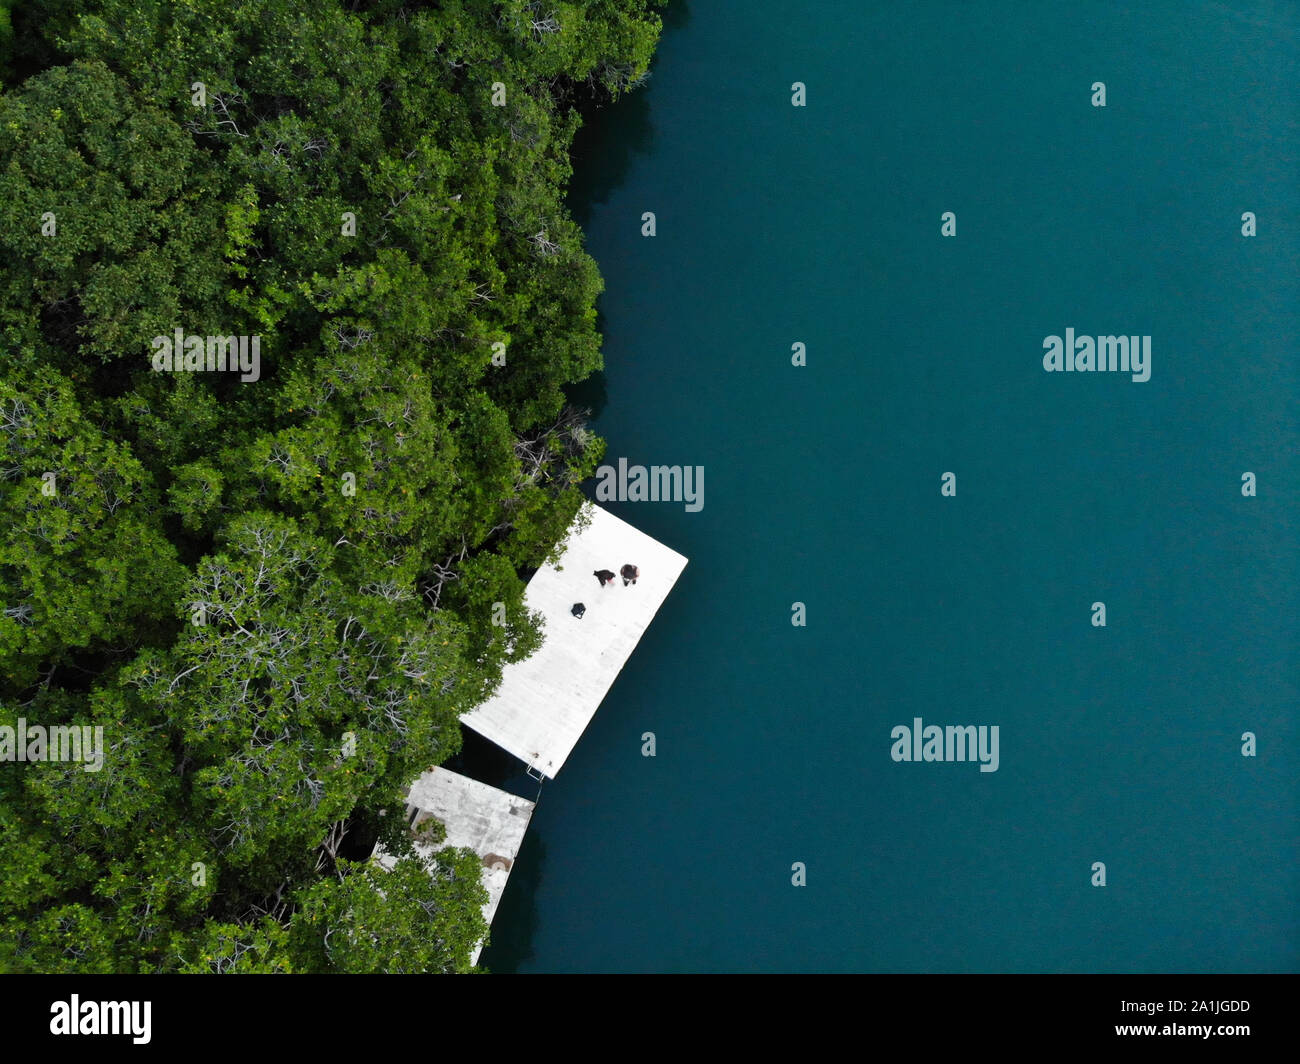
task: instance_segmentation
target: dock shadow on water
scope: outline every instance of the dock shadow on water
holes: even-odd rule
[[[536,898],[543,876],[546,848],[538,832],[529,831],[525,836],[492,925],[488,945],[481,954],[479,964],[490,972],[498,974],[512,974],[517,972],[521,964],[533,956],[533,946],[538,920]]]
[[[462,748],[459,754],[445,762],[443,767],[533,802],[538,799],[538,782],[527,774],[525,763],[467,727],[462,726]]]

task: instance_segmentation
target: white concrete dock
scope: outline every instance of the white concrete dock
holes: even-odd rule
[[[532,815],[535,803],[440,767],[422,774],[411,787],[407,799],[406,819],[413,828],[432,816],[446,826],[446,840],[437,847],[466,847],[479,855],[482,862],[482,881],[488,892],[488,901],[482,912],[489,926],[502,896]],[[378,849],[374,859],[391,870],[396,859]],[[472,952],[471,963],[477,963],[482,946],[480,942]],[[417,843],[417,850],[425,849]]]
[[[506,666],[496,695],[460,718],[465,724],[525,762],[535,774],[555,777],[686,565],[686,558],[597,506],[587,503],[584,508],[591,518],[588,528],[568,533],[567,546],[556,565],[544,565],[531,579],[523,597],[528,608],[543,614],[544,643],[529,659]],[[638,583],[625,587],[619,573],[626,562],[639,567]],[[616,577],[603,588],[593,573],[598,570],[612,570]],[[580,601],[587,608],[581,620],[571,615],[571,607]]]

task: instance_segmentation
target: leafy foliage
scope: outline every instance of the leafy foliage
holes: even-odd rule
[[[459,716],[493,691],[503,666],[539,645],[538,621],[523,608],[523,575],[543,561],[572,519],[604,446],[565,405],[565,388],[601,366],[594,311],[601,279],[562,203],[580,108],[617,97],[644,78],[660,27],[653,0],[289,3],[284,0],[33,0],[0,8],[0,514],[0,722],[102,727],[103,769],[66,762],[0,763],[0,971],[86,972],[464,971],[485,930],[477,857],[445,847],[428,860],[412,849],[397,810],[411,778],[459,750]],[[259,337],[260,379],[245,383],[233,372],[155,372],[154,337]],[[350,829],[377,824],[394,869],[341,856]]]

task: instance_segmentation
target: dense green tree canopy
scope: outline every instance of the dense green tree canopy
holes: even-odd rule
[[[563,203],[579,109],[613,99],[644,78],[659,30],[655,0],[288,3],[283,0],[24,0],[0,5],[0,677],[0,723],[102,727],[104,764],[0,761],[0,971],[141,972],[463,971],[485,929],[477,857],[455,849],[417,857],[398,812],[411,778],[459,751],[459,716],[495,689],[502,666],[539,645],[539,621],[523,608],[524,580],[568,527],[603,446],[565,404],[565,389],[601,366],[594,308],[602,282]],[[154,356],[178,335],[198,339],[201,365],[232,338],[257,339],[258,372],[204,371],[158,369]],[[342,856],[347,837],[377,837],[398,860],[392,871]]]

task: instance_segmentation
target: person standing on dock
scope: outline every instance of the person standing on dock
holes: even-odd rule
[[[623,578],[623,585],[626,587],[629,583],[635,584],[639,575],[639,570],[637,566],[630,564],[624,564],[621,568],[621,574]]]

